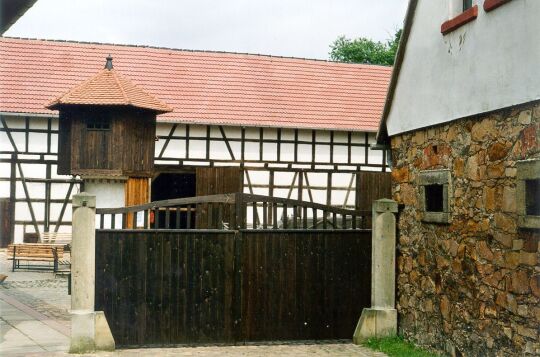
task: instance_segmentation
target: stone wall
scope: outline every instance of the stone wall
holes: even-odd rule
[[[479,117],[459,120],[443,125],[392,137],[394,199],[400,204],[398,253],[397,300],[400,333],[422,345],[428,345],[451,354],[476,356],[540,354],[540,231],[520,229],[517,225],[516,200],[516,161],[528,158],[540,158],[540,103],[537,102]],[[420,171],[432,169],[451,169],[453,195],[450,199],[451,224],[423,223],[418,186],[415,184]]]

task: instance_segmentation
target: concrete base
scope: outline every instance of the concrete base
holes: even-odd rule
[[[388,308],[364,308],[354,333],[353,337],[353,341],[356,345],[367,339],[373,337],[380,337],[393,336],[397,334],[397,310]]]
[[[113,351],[115,348],[115,342],[104,314],[102,311],[93,312],[83,311],[72,311],[72,325],[70,349],[69,353],[88,353],[98,351]]]

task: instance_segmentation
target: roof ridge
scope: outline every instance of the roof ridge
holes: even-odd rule
[[[123,96],[125,101],[129,104],[132,105],[132,102],[125,92],[124,89],[117,76],[120,75],[113,69],[110,70],[110,71]],[[130,85],[132,84],[130,83],[129,83]]]
[[[85,41],[53,39],[37,38],[4,36],[0,36],[0,39],[31,40],[35,41],[54,42],[79,44],[88,45],[103,45],[127,47],[140,48],[145,48],[161,50],[167,50],[183,52],[210,53],[221,54],[244,55],[258,57],[278,58],[311,61],[341,64],[356,66],[377,67],[392,68],[391,65],[372,64],[362,63],[354,63],[342,61],[335,61],[322,59],[301,57],[276,55],[256,53],[230,51],[208,50],[189,49],[161,46],[126,44],[107,42]]]

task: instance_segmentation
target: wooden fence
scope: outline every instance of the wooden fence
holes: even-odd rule
[[[350,339],[363,308],[370,305],[371,279],[371,231],[360,227],[369,217],[368,212],[347,210],[299,201],[245,194],[230,194],[164,201],[129,208],[97,210],[102,229],[96,229],[96,310],[104,311],[118,346],[167,345],[190,343],[241,343],[245,341],[323,339]],[[130,220],[136,229],[109,229],[118,226],[127,227]],[[253,223],[247,224],[249,214]]]
[[[226,230],[247,229],[347,229],[368,228],[368,222],[372,212],[368,210],[351,210],[309,202],[283,198],[241,193],[224,194],[183,198],[152,202],[147,204],[118,208],[97,209],[99,229],[124,229],[129,228],[152,229],[219,229]]]

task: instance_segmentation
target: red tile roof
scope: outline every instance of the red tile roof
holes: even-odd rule
[[[0,112],[9,112],[43,114],[57,114],[43,106],[91,76],[102,66],[103,58],[110,53],[114,58],[114,67],[137,86],[173,108],[173,112],[158,116],[158,120],[190,123],[370,131],[376,131],[380,120],[392,67],[330,62],[325,61],[243,54],[178,50],[172,49],[117,45],[7,38],[0,38]]]
[[[89,79],[76,86],[58,98],[45,106],[49,109],[59,109],[63,105],[79,105],[83,104],[94,105],[119,105],[130,106],[152,110],[159,113],[171,112],[173,110],[165,104],[145,92],[120,75],[113,67],[109,69],[105,68]]]

